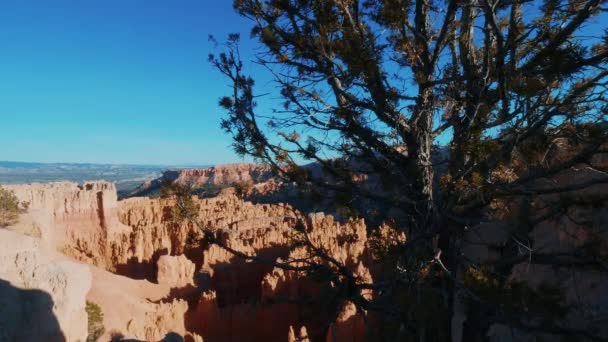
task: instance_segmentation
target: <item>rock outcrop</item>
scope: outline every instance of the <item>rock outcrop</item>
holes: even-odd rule
[[[16,185],[4,186],[8,189],[14,191],[20,201],[28,203],[28,214],[15,229],[27,232],[35,232],[41,239],[45,246],[81,261],[91,264],[106,267],[115,264],[109,242],[117,240],[131,229],[119,222],[117,212],[118,203],[116,189],[113,184],[104,182],[93,182],[82,185],[69,182],[56,183]]]
[[[185,287],[189,285],[194,285],[193,278],[195,270],[195,264],[183,255],[177,256],[162,255],[157,262],[157,280],[159,284],[166,284],[173,287]]]
[[[261,264],[245,262],[214,245],[205,251],[201,270],[209,276],[212,290],[202,296],[188,319],[190,326],[208,341],[238,340],[284,340],[290,333],[290,327],[305,327],[312,336],[309,340],[317,341],[327,334],[327,323],[333,309],[323,302],[329,285],[310,278],[304,274]],[[244,223],[232,224],[224,233],[224,242],[232,248],[250,255],[257,255],[267,260],[306,259],[309,253],[306,249],[293,245],[295,220],[289,220],[297,215],[290,207],[260,206],[268,208],[267,213],[278,211],[284,217],[283,221],[266,219],[265,224],[258,226]],[[368,258],[366,245],[367,235],[363,220],[354,220],[343,223],[337,222],[330,216],[318,213],[308,216],[309,238],[315,246],[331,252],[332,257],[371,281],[369,272],[363,264]],[[348,334],[349,326],[340,323],[340,336],[346,339],[354,336]],[[302,298],[316,298],[304,308],[296,303]],[[352,329],[350,334],[357,334],[358,330]]]
[[[171,286],[166,284],[155,284],[145,280],[137,280],[111,273],[99,268],[91,266],[91,271],[93,276],[92,287],[87,296],[88,300],[100,306],[104,316],[105,335],[99,341],[108,341],[112,335],[119,335],[125,338],[146,341],[158,341],[164,338],[167,334],[174,333],[183,336],[187,333],[184,324],[184,317],[189,306],[184,300],[176,299],[166,299],[170,296]]]
[[[10,231],[0,229],[0,341],[75,341],[85,341],[87,336],[87,315],[85,311],[85,297],[91,286],[91,275],[87,266],[66,260],[43,247],[38,239]]]

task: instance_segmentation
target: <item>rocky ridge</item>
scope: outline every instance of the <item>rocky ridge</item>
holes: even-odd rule
[[[218,190],[225,187],[230,187],[236,184],[252,184],[263,183],[273,178],[273,175],[269,166],[257,164],[245,163],[235,164],[219,165],[207,168],[176,170],[166,170],[159,178],[145,182],[139,187],[134,190],[129,197],[148,196],[157,196],[163,184],[168,183],[179,184],[183,186],[187,186],[195,190],[216,189]]]

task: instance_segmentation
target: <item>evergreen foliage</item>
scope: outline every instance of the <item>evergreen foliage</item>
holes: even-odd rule
[[[265,99],[256,94],[254,77],[248,75],[240,55],[238,34],[229,35],[225,52],[209,56],[209,60],[230,83],[232,91],[218,102],[227,114],[221,125],[233,138],[235,151],[271,165],[279,177],[307,188],[316,187],[321,193],[332,193],[341,205],[364,199],[368,207],[391,208],[383,214],[393,232],[378,234],[372,226],[372,253],[384,271],[374,284],[364,284],[305,239],[298,243],[309,246],[315,265],[302,270],[334,286],[333,298],[351,301],[362,311],[381,314],[386,340],[444,341],[448,340],[483,341],[491,325],[502,324],[522,332],[568,338],[596,339],[595,332],[564,326],[570,308],[565,304],[563,290],[555,283],[535,287],[508,279],[518,262],[577,270],[582,268],[605,272],[606,258],[592,248],[565,256],[533,250],[522,254],[522,241],[534,241],[530,234],[537,224],[568,210],[556,204],[548,217],[529,216],[533,196],[561,194],[608,182],[605,170],[595,170],[598,176],[588,181],[546,188],[538,184],[582,162],[589,166],[594,155],[607,153],[608,30],[582,40],[583,28],[607,10],[600,0],[505,1],[501,0],[362,0],[235,0],[234,10],[252,21],[252,36],[258,38],[265,50],[256,56],[256,62],[270,70],[283,103],[266,113],[257,104]],[[501,256],[496,261],[472,262],[462,249],[467,231],[517,203],[522,208],[504,245],[486,247]],[[326,177],[318,177],[301,167],[302,160],[318,164]],[[380,186],[372,189],[359,179],[375,179]],[[209,243],[222,243],[202,227]],[[257,259],[222,246],[239,257]],[[373,300],[361,295],[368,290],[374,291]],[[349,215],[365,215],[350,209]],[[465,323],[452,318],[466,316]],[[305,236],[306,228],[296,229]]]
[[[0,186],[0,227],[5,227],[13,224],[17,222],[19,217],[20,211],[19,202],[13,191],[8,190]]]

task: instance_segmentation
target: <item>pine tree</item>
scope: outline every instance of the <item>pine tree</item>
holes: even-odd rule
[[[605,96],[608,79],[608,32],[581,40],[583,29],[607,10],[600,0],[548,1],[454,0],[384,0],[236,0],[233,8],[253,23],[252,35],[266,48],[255,61],[268,69],[274,78],[283,105],[267,113],[259,109],[254,79],[246,73],[239,50],[239,35],[230,35],[225,51],[208,59],[228,80],[233,90],[218,103],[228,112],[221,126],[234,138],[234,151],[271,165],[280,177],[303,186],[313,186],[324,191],[399,209],[404,219],[395,220],[395,230],[408,236],[394,246],[380,243],[380,258],[394,271],[381,284],[363,285],[321,253],[315,256],[326,260],[328,278],[346,284],[343,296],[363,310],[383,310],[389,326],[398,326],[413,340],[444,340],[455,335],[467,341],[482,340],[492,323],[504,323],[524,331],[547,331],[569,337],[589,337],[587,333],[550,323],[563,315],[559,290],[547,287],[540,291],[504,281],[521,255],[515,254],[494,264],[478,265],[463,258],[462,237],[467,229],[481,223],[488,208],[504,205],[510,199],[562,193],[608,182],[605,176],[586,182],[548,188],[538,186],[538,182],[591,159],[596,153],[606,153],[608,103]],[[314,177],[299,166],[304,162],[316,162],[333,181]],[[360,174],[380,178],[383,189],[374,192],[356,180]],[[546,254],[530,257],[530,262],[558,265],[564,261],[556,255]],[[518,234],[528,236],[537,222],[527,217],[518,222]],[[599,255],[569,255],[568,263],[585,263]],[[466,312],[467,324],[456,326],[453,317]],[[520,247],[515,236],[502,250],[513,251]],[[360,293],[371,288],[379,295],[368,301]],[[568,153],[553,153],[559,141],[568,146]],[[209,241],[222,244],[208,230]],[[555,310],[545,310],[552,301]]]

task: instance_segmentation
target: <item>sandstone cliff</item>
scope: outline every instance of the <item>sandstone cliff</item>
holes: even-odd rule
[[[91,286],[91,275],[87,266],[66,260],[45,249],[36,238],[25,236],[18,233],[0,229],[0,341],[66,341],[70,342],[85,341],[87,336],[87,315],[85,311],[85,297]]]
[[[61,252],[78,260],[104,267],[114,264],[108,243],[129,232],[130,228],[120,223],[117,214],[118,204],[115,186],[111,183],[101,182],[86,183],[83,185],[67,182],[58,183],[15,185],[6,186],[7,189],[14,191],[20,201],[29,203],[28,212],[15,229],[41,237],[44,244],[48,247]]]
[[[87,296],[87,300],[98,304],[104,314],[104,321],[105,333],[99,341],[109,341],[112,335],[119,335],[125,338],[146,341],[158,341],[164,338],[167,334],[174,333],[183,336],[187,333],[184,326],[184,317],[188,307],[185,301],[177,299],[163,299],[170,296],[171,286],[167,284],[155,284],[145,280],[136,280],[111,273],[95,267],[91,267],[93,278],[92,287]]]

